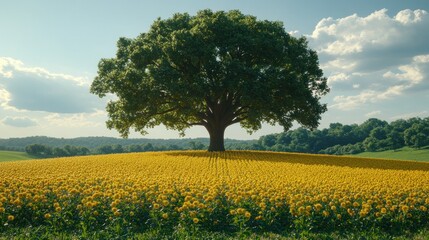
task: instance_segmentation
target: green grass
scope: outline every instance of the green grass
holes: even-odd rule
[[[392,159],[405,160],[411,160],[418,161],[429,162],[429,147],[424,148],[420,149],[415,149],[407,147],[406,147],[396,150],[391,150],[379,152],[364,152],[353,156],[361,157],[378,158]]]
[[[90,232],[83,234],[80,232],[56,231],[44,226],[26,228],[10,229],[6,232],[0,233],[0,240],[43,239],[49,240],[60,239],[67,240],[90,239],[129,239],[144,240],[148,239],[159,240],[187,239],[192,240],[202,239],[213,240],[243,240],[248,239],[271,240],[297,240],[301,239],[352,240],[372,239],[377,240],[425,240],[429,239],[429,228],[425,228],[418,231],[410,232],[404,232],[399,235],[392,235],[382,232],[370,230],[365,231],[336,232],[322,233],[300,232],[291,231],[281,233],[265,232],[253,232],[249,230],[231,233],[226,231],[222,232],[212,232],[200,230],[191,231],[187,231],[183,229],[177,228],[172,231],[164,232],[154,229],[148,230],[138,233],[133,233],[117,234],[107,229],[95,232]]]
[[[36,157],[31,156],[24,152],[8,151],[0,151],[0,162],[10,161],[25,160],[29,159],[33,159]]]

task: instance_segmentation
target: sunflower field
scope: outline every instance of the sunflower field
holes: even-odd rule
[[[212,153],[200,151],[179,151],[91,156],[0,163],[0,232],[15,229],[43,226],[53,231],[66,232],[76,232],[84,236],[89,232],[108,230],[119,234],[136,233],[154,229],[167,232],[179,227],[192,231],[226,231],[231,232],[248,231],[277,232],[300,231],[320,232],[341,231],[359,231],[365,229],[376,229],[380,231],[393,233],[405,230],[410,231],[429,226],[429,163],[402,161],[285,153],[246,151],[229,151],[221,153]]]

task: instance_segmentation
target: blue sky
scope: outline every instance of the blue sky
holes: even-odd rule
[[[195,0],[191,1],[138,1],[84,0],[66,1],[43,0],[35,1],[0,1],[0,138],[19,137],[40,135],[58,137],[101,136],[119,136],[115,130],[106,130],[105,123],[107,116],[105,110],[106,100],[89,94],[89,86],[96,75],[98,61],[102,58],[114,57],[118,37],[134,37],[147,30],[157,17],[168,18],[178,11],[193,14],[202,9],[223,10],[239,9],[246,14],[254,15],[261,19],[283,21],[287,31],[296,36],[306,36],[311,47],[319,53],[320,63],[332,91],[321,100],[328,104],[328,110],[322,117],[320,128],[328,127],[331,122],[340,122],[345,124],[360,123],[371,117],[392,121],[399,118],[420,117],[429,117],[429,43],[429,1],[412,0],[408,1],[382,0],[342,1],[338,0],[318,1],[303,0],[297,1],[230,1],[226,0],[212,1]],[[226,129],[226,138],[253,139],[266,134],[283,131],[281,127],[264,125],[262,129],[252,135],[248,134],[236,124]],[[160,126],[149,130],[148,138],[178,138],[178,133]],[[186,137],[208,137],[204,128],[195,127],[187,131]],[[130,137],[142,137],[133,133]]]

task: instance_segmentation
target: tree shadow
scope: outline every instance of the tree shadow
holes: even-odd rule
[[[164,154],[171,156],[189,157],[196,158],[232,160],[247,161],[261,161],[276,162],[278,163],[283,162],[295,164],[314,165],[322,165],[346,167],[357,168],[386,169],[387,170],[410,170],[429,171],[429,163],[423,162],[373,158],[366,158],[347,156],[341,156],[317,154],[290,153],[278,152],[248,151],[233,151],[217,152],[195,151],[171,151]]]

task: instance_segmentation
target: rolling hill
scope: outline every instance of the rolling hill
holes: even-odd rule
[[[409,160],[420,161],[429,162],[429,147],[424,148],[420,149],[415,149],[407,147],[406,147],[396,150],[392,150],[377,152],[365,152],[355,155],[350,155],[353,156],[361,157],[378,158],[390,159],[405,160]]]
[[[8,151],[0,151],[0,162],[9,161],[24,160],[33,159],[35,158],[31,156],[24,152]]]

